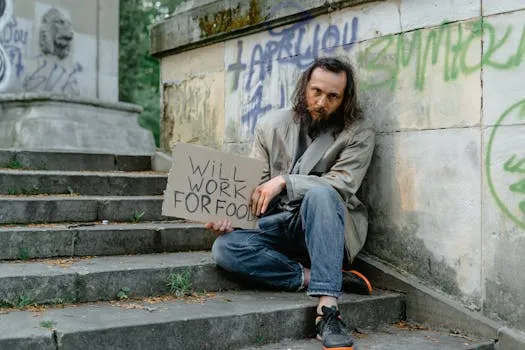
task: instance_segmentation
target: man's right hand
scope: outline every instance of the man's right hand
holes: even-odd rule
[[[217,236],[225,234],[233,231],[232,222],[229,220],[219,220],[221,221],[214,222],[210,222],[205,224],[205,228],[209,229]]]

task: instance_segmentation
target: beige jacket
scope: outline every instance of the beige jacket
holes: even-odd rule
[[[331,132],[319,135],[310,146],[303,156],[300,174],[290,174],[296,154],[300,126],[293,121],[293,112],[289,110],[277,110],[270,113],[258,121],[255,129],[254,142],[251,157],[265,161],[267,166],[264,170],[263,182],[281,174],[285,177],[287,194],[290,201],[301,200],[309,189],[320,186],[332,186],[341,196],[347,207],[347,214],[345,220],[345,234],[347,251],[352,261],[364,245],[367,233],[368,217],[366,208],[356,195],[370,163],[375,142],[375,133],[372,122],[365,119],[354,122],[350,127],[344,130],[334,139]]]

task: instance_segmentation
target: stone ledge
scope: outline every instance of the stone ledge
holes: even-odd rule
[[[498,340],[504,327],[501,323],[491,320],[479,313],[468,310],[463,305],[424,285],[411,276],[402,274],[375,257],[366,253],[361,253],[354,263],[355,268],[369,277],[373,285],[378,288],[404,293],[406,297],[406,319],[434,327],[453,330],[486,339]],[[507,339],[508,343],[519,341],[515,333],[507,332]],[[514,349],[510,347],[500,349]]]
[[[150,51],[153,56],[160,57],[189,50],[218,42],[227,40],[296,22],[331,12],[335,10],[373,1],[374,0],[307,0],[302,2],[290,0],[282,1],[276,5],[271,0],[241,0],[234,2],[219,0],[213,1],[202,0],[193,2],[194,6],[190,9],[188,5],[167,19],[153,26],[150,33]]]
[[[11,148],[52,151],[96,152],[101,153],[135,155],[153,155],[155,151],[155,145],[152,133],[139,125],[137,119],[143,109],[139,106],[127,103],[102,101],[97,99],[81,98],[72,98],[64,95],[44,93],[28,93],[19,95],[11,94],[5,94],[0,97],[0,110],[2,114],[0,121],[0,148]]]
[[[0,104],[4,104],[22,102],[20,103],[49,102],[64,102],[70,104],[76,104],[85,105],[123,111],[127,112],[140,113],[144,112],[142,106],[124,102],[118,102],[106,101],[98,99],[82,97],[73,97],[66,95],[54,93],[38,92],[34,93],[24,93],[18,94],[10,93],[0,94]]]
[[[288,339],[300,339],[312,334],[316,300],[299,293],[242,291],[238,292],[220,292],[195,301],[191,299],[150,304],[145,301],[128,300],[118,303],[99,303],[48,309],[38,314],[15,311],[0,318],[0,329],[6,330],[0,334],[0,349],[33,349],[34,339],[38,339],[39,343],[51,342],[53,347],[38,346],[39,349],[106,349],[110,343],[112,349],[183,349],[218,350],[235,349]],[[340,303],[340,309],[348,324],[361,328],[376,328],[382,323],[392,323],[400,320],[402,313],[403,297],[397,294],[384,292],[368,297],[346,294]],[[43,321],[53,321],[53,330],[44,330],[54,335],[52,343],[40,325]],[[127,284],[117,284],[118,290]],[[200,279],[206,278],[206,274],[201,274]],[[198,290],[198,285],[192,287]]]
[[[502,328],[498,330],[498,341],[499,349],[501,350],[510,349],[508,350],[517,349],[525,349],[525,333],[512,329],[506,327],[502,327]]]

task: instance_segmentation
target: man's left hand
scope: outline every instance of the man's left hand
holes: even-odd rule
[[[256,216],[263,215],[266,211],[271,200],[279,194],[285,187],[286,183],[284,177],[280,175],[275,177],[261,185],[256,188],[253,193],[251,199],[251,204],[252,214]]]

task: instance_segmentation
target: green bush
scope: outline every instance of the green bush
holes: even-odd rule
[[[160,103],[159,78],[160,72],[158,60],[149,54],[149,27],[156,22],[161,20],[174,11],[176,7],[186,0],[120,0],[120,19],[119,28],[120,32],[119,47],[119,97],[120,101],[132,103],[142,106],[144,110],[138,121],[140,125],[153,133],[157,147],[159,146],[160,130]]]

